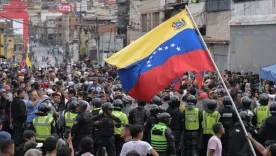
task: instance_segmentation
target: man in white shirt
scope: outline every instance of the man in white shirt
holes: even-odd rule
[[[121,151],[120,156],[126,156],[128,152],[135,151],[141,156],[146,156],[148,154],[152,154],[154,156],[158,156],[158,153],[154,150],[150,144],[144,141],[141,141],[141,140],[143,137],[143,127],[139,125],[135,125],[131,127],[131,131],[132,141],[130,141],[124,144]]]
[[[220,140],[222,135],[225,133],[224,127],[223,127],[222,123],[218,122],[219,123],[215,123],[212,128],[215,134],[215,135],[210,138],[208,142],[208,148],[207,146],[208,151],[207,152],[207,156],[222,156],[222,147],[221,140]]]

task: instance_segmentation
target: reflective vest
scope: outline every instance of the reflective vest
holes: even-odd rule
[[[154,126],[151,130],[151,145],[155,151],[156,150],[158,152],[166,152],[168,146],[167,141],[165,134],[167,127],[164,123],[160,123],[160,122]]]
[[[220,119],[220,115],[218,111],[214,111],[213,113],[208,113],[205,111],[203,111],[203,119],[202,124],[203,130],[203,134],[207,134],[214,135],[213,128],[212,130],[213,124],[215,124]]]
[[[119,118],[121,122],[121,127],[117,128],[118,127],[114,127],[114,134],[116,135],[120,135],[121,134],[121,130],[123,126],[123,125],[128,124],[128,119],[126,115],[126,114],[123,113],[119,111],[115,110],[113,110],[112,113],[115,117]]]
[[[66,126],[71,128],[73,125],[75,117],[76,119],[77,113],[66,112],[64,116],[65,120],[65,124]]]
[[[38,134],[36,138],[39,141],[45,141],[46,138],[51,136],[51,123],[53,122],[54,118],[50,116],[38,116],[33,119],[33,125],[35,129],[37,134]]]
[[[256,108],[254,110],[255,113],[257,118],[257,126],[255,127],[260,128],[261,126],[261,124],[264,119],[266,119],[269,115],[270,117],[269,106],[267,105],[262,105],[260,106],[259,106]]]
[[[186,109],[185,112],[185,126],[186,130],[198,130],[199,128],[199,116],[198,118],[199,113],[199,109],[198,108],[195,108],[191,109]]]

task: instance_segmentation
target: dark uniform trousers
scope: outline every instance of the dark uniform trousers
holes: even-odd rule
[[[99,137],[98,140],[98,153],[102,151],[102,150],[104,146],[107,150],[107,152],[108,156],[115,156],[115,149],[114,140],[114,136],[110,136],[112,137]]]

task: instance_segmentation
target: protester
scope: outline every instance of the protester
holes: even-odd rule
[[[131,131],[132,125],[128,124],[127,124],[125,125],[124,125],[121,131],[121,137],[125,140],[123,141],[127,142],[131,141],[132,137],[131,136]]]
[[[8,140],[12,139],[11,138],[11,137],[10,133],[3,131],[3,123],[0,119],[0,141],[3,140],[7,139]]]
[[[219,123],[215,123],[212,128],[215,134],[214,136],[209,139],[208,144],[207,151],[208,149],[207,153],[207,156],[222,156],[222,147],[221,140],[220,140],[222,136],[225,132],[224,133],[224,128],[222,124],[222,123],[217,122]]]
[[[31,149],[27,151],[24,156],[43,156],[41,151],[37,149]]]
[[[141,140],[143,137],[143,130],[142,126],[138,125],[134,125],[133,127],[132,125],[131,131],[132,141],[130,141],[124,144],[122,148],[120,156],[126,156],[128,152],[135,151],[141,156],[146,156],[148,154],[152,154],[154,156],[158,156],[158,153],[154,150],[150,144],[144,141],[141,141]]]
[[[1,156],[14,156],[14,148],[15,148],[13,140],[4,140],[0,141],[0,148]]]

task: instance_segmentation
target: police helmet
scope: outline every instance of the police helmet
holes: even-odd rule
[[[265,93],[261,94],[259,97],[259,101],[260,105],[268,105],[269,99],[268,95]]]
[[[75,97],[71,97],[68,102],[75,101],[77,101],[77,98]]]
[[[178,96],[174,96],[170,97],[169,105],[172,107],[179,107],[180,103],[180,100]]]
[[[152,104],[161,105],[162,105],[162,103],[160,97],[156,96],[155,95],[151,101]]]
[[[276,114],[276,102],[272,102],[270,106],[270,113],[272,114]]]
[[[117,99],[113,101],[113,103],[114,109],[118,110],[122,110],[123,106],[123,101],[119,99]]]
[[[150,106],[149,104],[149,108],[151,116],[154,116],[158,114],[159,113],[159,109],[158,105],[155,104],[151,104]]]
[[[242,120],[243,121],[249,123],[251,120],[251,118],[247,111],[241,111],[239,114]]]
[[[102,100],[99,98],[95,98],[92,103],[94,104],[92,105],[96,108],[100,108],[102,104]]]
[[[233,105],[232,104],[230,100],[230,97],[228,96],[224,96],[223,99],[223,103],[224,107],[229,108]]]
[[[159,120],[159,122],[165,123],[166,124],[170,124],[171,120],[171,117],[169,113],[163,112],[165,113],[162,113],[157,116]]]
[[[197,100],[195,96],[193,95],[189,95],[186,100],[187,102],[186,107],[187,109],[191,109],[196,107]]]
[[[118,84],[114,86],[113,91],[122,91],[122,86],[119,84]]]
[[[249,108],[252,102],[250,98],[248,96],[244,96],[241,100],[242,104],[244,108]]]
[[[89,103],[83,100],[79,100],[81,101],[78,101],[77,106],[78,106],[84,110],[86,110],[89,104],[87,104]]]
[[[49,113],[51,111],[51,107],[49,103],[41,103],[38,108],[38,111],[45,113]]]
[[[276,154],[276,143],[274,143],[270,145],[269,151],[271,155],[271,156],[275,156]]]
[[[125,105],[128,104],[132,104],[132,100],[130,96],[123,96],[122,100]]]
[[[188,104],[189,103],[194,103],[192,104],[196,105],[197,101],[196,97],[193,95],[189,95],[186,100]]]
[[[76,108],[78,103],[77,101],[73,101],[69,103],[69,111],[75,113],[76,112]]]
[[[144,107],[146,104],[146,102],[144,101],[139,100],[137,101],[138,105],[139,106],[140,106]]]
[[[105,112],[109,109],[114,109],[114,106],[110,103],[108,102],[102,105],[102,111]]]
[[[207,104],[207,106],[208,110],[213,111],[215,110],[217,106],[217,102],[214,100],[209,100]]]

